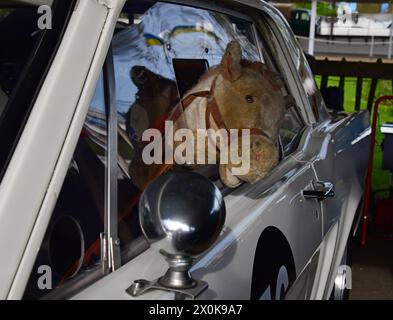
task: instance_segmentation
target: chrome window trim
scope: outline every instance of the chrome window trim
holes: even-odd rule
[[[117,160],[118,154],[118,135],[117,131],[118,123],[117,119],[116,90],[112,49],[110,45],[104,65],[104,74],[103,78],[104,84],[104,92],[108,126],[107,129],[107,138],[108,142],[107,153],[107,165],[105,179],[105,213],[104,234],[101,238],[102,242],[102,260],[104,273],[109,270],[113,271],[121,266],[120,255],[120,250],[118,234],[118,220],[117,222],[118,208],[117,204],[118,198],[117,182],[118,172],[118,164]]]
[[[252,29],[253,35],[255,39],[257,48],[259,53],[260,59],[262,63],[266,64],[265,57],[264,59],[263,52],[263,46],[260,40],[260,36],[259,38],[258,33],[254,20],[252,23]]]

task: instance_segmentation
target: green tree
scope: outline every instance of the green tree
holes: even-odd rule
[[[319,1],[317,4],[317,15],[322,16],[336,16],[337,14],[337,9],[335,8],[332,7],[334,6],[330,3],[324,2]],[[298,3],[296,4],[296,8],[312,9],[311,8],[311,2],[305,2],[303,3]]]

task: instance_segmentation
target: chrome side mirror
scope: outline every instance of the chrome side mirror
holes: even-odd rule
[[[137,280],[126,290],[131,296],[139,296],[149,290],[155,289],[169,291],[194,299],[209,287],[205,281],[193,279],[190,271],[195,258],[206,250],[215,242],[221,231],[225,221],[226,212],[225,205],[221,192],[210,180],[196,173],[181,171],[179,172],[169,172],[155,179],[146,189],[141,197],[139,205],[139,217],[142,230],[147,239],[152,246],[157,247],[168,263],[169,267],[163,276],[153,281]]]

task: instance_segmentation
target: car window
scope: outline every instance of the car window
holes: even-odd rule
[[[37,6],[18,3],[18,6],[12,7],[13,1],[4,3],[0,1],[0,39],[1,43],[0,50],[0,180],[5,171],[34,102],[41,84],[55,53],[57,45],[61,39],[63,28],[69,17],[68,13],[72,10],[74,1],[62,1],[54,0],[51,7],[52,17],[51,29],[47,28],[45,24],[38,26],[38,21],[41,16],[38,12]]]
[[[252,23],[242,17],[191,7],[174,4],[150,1],[146,2],[138,1],[138,5],[127,3],[120,17],[112,43],[116,88],[116,97],[119,125],[119,173],[118,178],[119,234],[122,251],[122,264],[135,256],[135,250],[142,235],[138,221],[138,203],[139,195],[149,181],[148,177],[153,177],[165,171],[159,168],[147,169],[141,165],[141,156],[143,147],[142,134],[149,128],[163,129],[165,118],[188,90],[192,87],[203,73],[220,64],[227,46],[231,41],[236,40],[241,44],[243,59],[250,61],[264,61],[269,68],[273,67],[264,53],[259,51]],[[194,169],[207,176],[225,193],[225,187],[219,178],[218,165],[207,165]]]
[[[0,117],[5,108],[10,96],[14,89],[25,65],[33,49],[35,44],[40,38],[39,30],[37,27],[37,15],[36,8],[32,6],[23,8],[4,8],[0,9],[0,35],[2,43],[0,51],[0,113]]]
[[[309,21],[309,17],[308,13],[304,12],[302,12],[301,15],[301,20],[304,21]]]
[[[95,97],[92,101],[60,193],[31,273],[24,295],[24,299],[37,299],[53,297],[66,297],[70,293],[101,277],[103,273],[101,254],[101,236],[104,231],[105,211],[105,188],[107,160],[107,125],[103,84],[103,76],[101,75],[97,85]]]

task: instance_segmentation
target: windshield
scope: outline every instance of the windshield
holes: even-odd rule
[[[39,30],[37,26],[37,9],[34,7],[0,8],[0,39],[1,43],[0,48],[0,117],[2,116],[10,97],[27,62],[33,48],[39,36]]]

